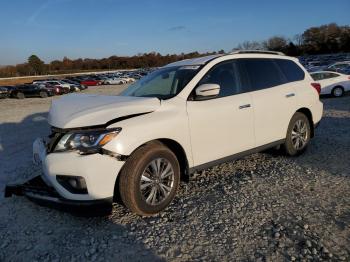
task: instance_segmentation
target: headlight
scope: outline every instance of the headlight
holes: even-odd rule
[[[91,131],[71,132],[64,135],[57,144],[55,148],[54,152],[61,152],[65,151],[76,150],[83,154],[87,154],[98,153],[103,146],[109,142],[121,132],[121,127],[116,129],[112,129],[96,131]]]

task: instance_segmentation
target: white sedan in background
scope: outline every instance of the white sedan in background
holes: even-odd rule
[[[345,92],[350,91],[350,76],[342,74],[337,72],[327,71],[319,71],[310,74],[314,80],[320,83],[321,85],[321,95],[331,94],[335,97],[339,97],[343,96]]]
[[[135,82],[135,79],[127,76],[121,76],[121,79],[125,80],[128,84],[129,83]]]
[[[104,81],[106,84],[124,84],[128,82],[124,79],[120,78],[110,78]]]

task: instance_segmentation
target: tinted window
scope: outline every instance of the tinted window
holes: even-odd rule
[[[327,79],[332,78],[340,76],[334,73],[324,73],[324,78]]]
[[[323,74],[321,73],[315,73],[311,74],[311,77],[316,81],[324,79],[323,78]]]
[[[245,81],[244,85],[249,85],[252,91],[273,87],[285,83],[286,81],[280,70],[277,66],[273,59],[239,59],[239,65],[245,72]]]
[[[227,61],[229,62],[224,62],[214,66],[200,81],[197,86],[204,84],[218,84],[220,87],[219,97],[223,97],[232,95],[237,94],[242,92],[240,85],[239,79],[236,68],[236,63],[232,61]]]
[[[282,72],[286,78],[288,82],[291,82],[303,80],[305,78],[305,74],[303,70],[294,62],[290,60],[279,59],[275,59],[276,62],[280,68]]]

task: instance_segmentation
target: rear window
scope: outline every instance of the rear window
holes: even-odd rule
[[[305,78],[305,74],[303,70],[294,62],[290,60],[280,59],[275,59],[276,64],[277,63],[288,82],[291,82],[303,80]]]
[[[252,91],[254,91],[269,88],[283,84],[286,82],[283,75],[282,75],[281,71],[276,64],[273,59],[257,59],[253,58],[251,59],[239,59],[239,66],[245,71],[244,82],[249,85]]]

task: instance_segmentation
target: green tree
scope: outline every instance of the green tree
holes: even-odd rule
[[[35,55],[31,55],[28,59],[28,64],[33,71],[35,75],[36,75],[44,73],[45,68],[44,63],[39,57]]]

